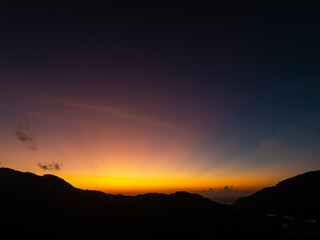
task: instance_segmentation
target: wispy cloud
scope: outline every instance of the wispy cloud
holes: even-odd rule
[[[58,163],[53,162],[52,164],[43,164],[39,163],[38,165],[41,169],[46,170],[57,170],[55,171],[61,170],[62,164],[63,163],[60,163],[56,162]]]
[[[30,149],[32,150],[36,150],[37,148],[36,144],[33,138],[29,132],[29,124],[24,124],[26,125],[18,125],[15,134],[16,138],[23,143]]]
[[[175,125],[167,123],[150,118],[130,113],[124,110],[116,108],[112,108],[107,106],[97,105],[88,104],[84,103],[74,102],[62,99],[51,98],[52,101],[65,105],[65,106],[81,108],[86,110],[99,112],[102,113],[112,116],[122,118],[129,120],[134,121],[141,123],[146,124],[157,127],[181,133],[185,133],[185,131],[181,128]]]

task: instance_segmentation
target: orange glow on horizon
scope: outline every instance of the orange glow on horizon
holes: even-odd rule
[[[52,174],[59,176],[77,188],[95,190],[100,190],[107,193],[134,194],[154,192],[195,191],[224,188],[227,184],[235,189],[260,189],[264,187],[271,186],[282,180],[299,173],[304,169],[308,171],[308,167],[303,161],[298,169],[296,165],[289,166],[286,162],[275,165],[253,165],[248,163],[261,154],[252,151],[250,155],[238,156],[234,159],[224,159],[223,153],[232,148],[232,144],[221,146],[206,147],[207,133],[201,124],[193,123],[192,118],[175,124],[170,118],[152,116],[141,114],[136,115],[128,111],[118,110],[112,107],[72,102],[63,102],[59,105],[51,100],[47,104],[60,113],[59,117],[46,114],[28,115],[35,126],[32,130],[37,146],[37,150],[32,150],[22,142],[16,139],[14,132],[16,126],[12,124],[1,132],[0,144],[2,148],[0,154],[1,166],[23,171],[28,171],[39,175]],[[61,170],[54,172],[45,171],[39,168],[39,164],[50,164],[54,162],[63,163]],[[269,148],[261,150],[269,151]]]
[[[163,193],[179,191],[198,191],[207,190],[210,188],[218,190],[219,188],[223,188],[227,183],[233,186],[236,186],[236,189],[259,189],[265,186],[266,181],[256,179],[254,182],[244,179],[210,179],[198,177],[198,178],[183,177],[153,178],[124,177],[112,176],[76,176],[66,175],[61,177],[74,186],[82,189],[95,190],[99,190],[107,193],[116,194],[127,194],[132,195],[150,192],[158,192]]]

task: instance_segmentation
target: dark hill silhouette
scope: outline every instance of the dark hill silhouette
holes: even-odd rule
[[[273,214],[285,214],[289,215],[310,217],[315,216],[320,216],[320,170],[318,171],[308,172],[285,180],[278,183],[277,186],[265,188],[257,192],[250,196],[239,199],[232,205],[235,207],[252,211],[267,212]]]
[[[164,234],[183,235],[187,232],[191,235],[206,235],[219,236],[224,231],[221,227],[228,217],[233,212],[230,207],[214,202],[199,195],[185,192],[178,192],[171,194],[152,193],[135,196],[112,195],[97,191],[82,190],[74,187],[60,178],[52,175],[39,176],[34,174],[21,172],[6,168],[0,168],[0,186],[1,226],[5,229],[16,233],[36,233],[48,237],[57,238],[68,235],[91,238],[103,235],[107,236],[120,237],[157,233],[157,236]]]
[[[62,179],[53,175],[40,176],[30,173],[21,172],[6,168],[0,168],[0,227],[2,235],[10,236],[10,238],[24,238],[28,237],[46,239],[113,239],[136,238],[156,239],[160,238],[171,239],[195,238],[226,239],[244,238],[249,239],[293,239],[297,236],[307,236],[307,239],[317,239],[320,233],[306,225],[308,232],[296,232],[290,229],[283,228],[284,222],[280,219],[269,218],[265,215],[237,211],[234,207],[220,204],[196,194],[181,192],[170,194],[151,193],[134,196],[112,195],[97,191],[82,190],[74,187]],[[280,186],[286,186],[286,181]],[[299,229],[303,229],[299,224]]]

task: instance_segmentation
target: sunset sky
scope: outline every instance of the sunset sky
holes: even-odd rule
[[[279,181],[303,172],[320,169],[320,17],[317,6],[298,3],[282,4],[277,1],[259,1],[255,4],[203,5],[118,5],[102,3],[86,4],[77,1],[73,4],[66,4],[62,1],[2,1],[0,8],[0,166],[41,174],[55,174],[77,187],[115,193],[133,194],[146,192],[197,191],[222,188],[228,185],[236,189],[257,189],[275,184]]]

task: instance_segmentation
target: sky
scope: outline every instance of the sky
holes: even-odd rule
[[[134,194],[148,192],[171,192],[179,190],[204,192],[237,190],[245,192],[276,184],[280,180],[308,171],[320,169],[320,30],[319,3],[269,1],[205,4],[148,4],[144,5],[112,4],[101,1],[0,1],[0,158],[1,166],[43,175],[48,173],[58,175],[77,187],[100,190],[110,193]]]

